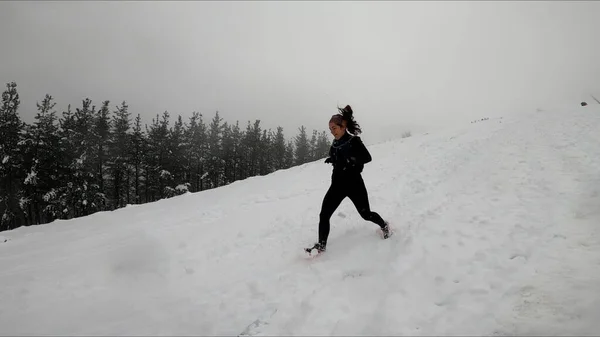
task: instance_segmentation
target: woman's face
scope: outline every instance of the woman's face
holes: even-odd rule
[[[329,124],[329,128],[332,135],[333,135],[336,140],[338,140],[345,134],[346,130],[347,129],[343,126],[341,126],[333,122],[330,122]]]

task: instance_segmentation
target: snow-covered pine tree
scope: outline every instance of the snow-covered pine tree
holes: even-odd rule
[[[273,137],[272,156],[273,154],[273,169],[274,171],[286,168],[286,141],[284,136],[282,127],[278,126],[276,133]]]
[[[177,120],[169,131],[168,138],[168,147],[166,169],[170,174],[166,184],[165,196],[170,197],[183,194],[189,191],[190,184],[185,178],[186,165],[185,154],[185,126],[181,115],[178,115]]]
[[[253,124],[249,121],[248,122],[245,134],[243,137],[243,150],[245,154],[244,158],[245,160],[245,171],[242,179],[249,177],[260,175],[261,145],[260,139],[261,137],[261,131],[260,120],[255,120]]]
[[[307,135],[305,126],[302,125],[299,129],[299,134],[296,136],[295,141],[296,150],[295,155],[295,165],[300,165],[306,163],[310,161],[310,144]]]
[[[223,164],[221,159],[222,147],[222,118],[217,110],[209,126],[207,138],[207,151],[206,170],[207,174],[206,178],[208,184],[207,188],[215,188],[222,185],[223,169]]]
[[[259,155],[259,175],[266,175],[273,172],[272,167],[273,167],[272,142],[270,134],[270,130],[263,130],[259,140],[259,145],[258,149]]]
[[[27,128],[25,147],[26,147],[25,164],[27,175],[24,181],[24,196],[27,201],[27,224],[40,224],[49,222],[55,219],[55,213],[52,209],[51,202],[56,197],[56,192],[59,187],[60,163],[56,158],[61,158],[57,118],[54,108],[56,104],[51,95],[46,94],[41,103],[36,103],[38,111],[34,119],[34,123]]]
[[[108,143],[109,149],[109,156],[110,160],[107,163],[110,178],[110,182],[112,193],[107,192],[111,197],[111,209],[120,208],[131,202],[130,198],[129,173],[128,164],[131,160],[131,137],[129,132],[131,128],[131,123],[129,107],[124,100],[119,107],[118,105],[112,116],[110,138]]]
[[[93,160],[95,183],[98,187],[98,190],[94,199],[96,203],[96,207],[95,211],[106,210],[109,202],[107,198],[107,189],[105,185],[105,181],[110,181],[110,176],[106,169],[110,156],[109,154],[111,123],[109,106],[110,102],[107,100],[103,102],[101,107],[95,115],[93,125],[93,147],[96,153]]]
[[[189,126],[186,131],[186,139],[189,144],[186,148],[186,157],[188,161],[188,174],[191,184],[190,188],[191,192],[195,192],[203,190],[202,177],[205,171],[205,164],[207,151],[206,138],[206,126],[204,123],[202,114],[197,112],[193,112],[189,120]]]
[[[284,168],[290,168],[295,165],[296,160],[295,157],[295,151],[294,142],[290,140],[286,142],[286,148],[284,158]]]
[[[169,123],[170,114],[165,110],[160,121],[158,114],[149,128],[147,127],[148,142],[147,155],[147,173],[146,198],[147,202],[159,200],[165,197],[164,191],[170,178],[170,172],[166,170],[168,158],[168,145]]]
[[[323,132],[319,133],[316,147],[315,152],[315,160],[317,160],[328,157],[329,155],[329,151],[331,144],[331,142],[325,131],[321,131]]]
[[[69,103],[67,110],[63,111],[59,121],[59,152],[61,156],[57,158],[59,174],[58,179],[58,187],[54,193],[47,193],[46,200],[49,204],[46,209],[57,219],[68,219],[75,216],[75,203],[73,196],[74,185],[71,179],[74,173],[74,169],[71,164],[75,159],[75,146],[72,137],[75,132],[75,115],[71,110],[71,106]]]
[[[222,129],[222,150],[221,157],[223,164],[223,180],[224,186],[234,181],[235,169],[235,140],[233,136],[233,131],[232,127],[229,123],[225,122]]]
[[[231,132],[232,156],[232,171],[231,182],[239,180],[242,175],[241,168],[242,170],[242,140],[245,134],[240,129],[238,120],[235,125],[231,127]]]
[[[15,82],[7,83],[7,88],[2,95],[2,102],[0,106],[0,229],[12,229],[25,224],[24,215],[20,207],[21,201],[21,190],[23,183],[24,173],[22,152],[20,148],[24,126],[18,114],[18,108],[20,104],[19,95],[17,91],[17,85]]]
[[[147,161],[146,157],[148,146],[148,140],[142,128],[141,115],[138,113],[134,121],[133,132],[130,137],[130,142],[131,146],[128,153],[128,166],[131,167],[133,178],[133,186],[128,186],[129,189],[133,188],[133,193],[134,198],[133,203],[140,204],[144,202],[148,202],[147,193],[143,194],[142,192],[147,190],[147,167],[146,163]]]
[[[241,155],[240,162],[241,174],[240,179],[245,179],[253,175],[255,169],[255,165],[253,159],[253,154],[252,152],[254,148],[253,143],[252,134],[253,136],[251,121],[248,120],[246,129],[243,133],[241,144]]]
[[[88,215],[100,210],[104,201],[104,197],[100,191],[99,180],[97,175],[98,169],[98,137],[96,123],[96,108],[92,103],[91,99],[87,98],[82,101],[82,108],[76,108],[74,115],[74,127],[71,131],[70,138],[65,141],[69,143],[74,155],[70,164],[69,164],[73,174],[71,178],[65,177],[69,181],[68,185],[72,186],[70,199],[74,208],[72,216],[76,217]]]
[[[314,161],[314,160],[318,159],[317,152],[318,139],[317,137],[318,135],[317,130],[313,130],[310,142],[310,156],[309,154],[310,161]]]

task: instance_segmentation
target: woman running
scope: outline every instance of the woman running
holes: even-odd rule
[[[358,123],[354,120],[352,108],[348,105],[342,109],[338,108],[339,113],[332,116],[329,122],[329,128],[335,139],[329,151],[329,157],[324,161],[333,165],[331,185],[324,197],[320,214],[318,242],[311,248],[305,249],[309,254],[314,248],[320,253],[325,251],[330,230],[330,218],[346,196],[352,201],[361,217],[380,226],[385,240],[390,236],[389,225],[380,215],[370,209],[368,194],[361,174],[365,164],[372,160],[371,155],[358,135],[362,132]]]

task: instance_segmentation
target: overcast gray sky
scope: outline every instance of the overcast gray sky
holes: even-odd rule
[[[353,105],[357,120],[363,125],[365,141],[374,143],[406,130],[416,132],[458,120],[466,120],[565,103],[576,104],[593,93],[600,95],[600,2],[550,1],[471,1],[464,2],[404,1],[368,2],[350,1],[315,2],[153,1],[103,2],[81,1],[54,2],[50,1],[12,2],[2,1],[0,5],[0,80],[4,83],[16,80],[22,101],[21,117],[29,123],[35,114],[35,103],[48,93],[55,97],[59,114],[70,104],[79,107],[83,98],[90,97],[98,107],[103,100],[111,100],[111,108],[126,99],[133,115],[140,113],[146,123],[167,109],[173,117],[181,113],[186,120],[194,110],[203,113],[207,123],[217,109],[227,122],[239,121],[244,128],[248,120],[261,119],[265,128],[283,126],[288,137],[294,135],[301,123],[311,129],[326,130],[329,117],[336,112],[336,105]]]

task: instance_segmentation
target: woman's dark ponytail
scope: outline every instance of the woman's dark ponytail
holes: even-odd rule
[[[350,105],[347,105],[342,109],[338,107],[338,109],[340,113],[343,117],[344,121],[346,121],[346,127],[349,132],[354,135],[358,135],[358,134],[362,133],[361,127],[360,126],[354,119],[353,115],[353,111]]]

